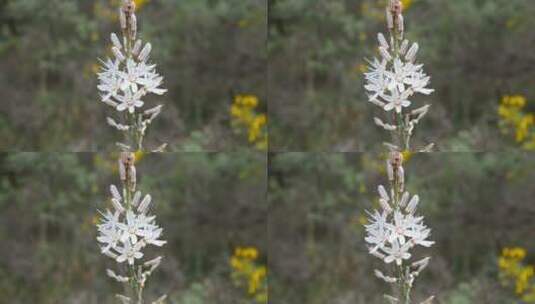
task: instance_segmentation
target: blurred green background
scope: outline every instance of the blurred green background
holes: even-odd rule
[[[105,118],[115,111],[100,102],[96,85],[97,59],[110,56],[110,33],[119,31],[117,10],[120,0],[97,0],[91,1],[73,0],[0,0],[0,145],[1,151],[90,151],[115,150],[114,142],[122,139],[120,133],[106,125]],[[266,112],[266,4],[265,0],[202,0],[188,1],[136,0],[140,38],[153,44],[151,60],[158,65],[157,69],[164,77],[164,87],[169,90],[165,96],[147,96],[146,105],[164,104],[164,112],[149,129],[146,139],[146,147],[155,147],[164,142],[169,142],[169,151],[184,150],[232,151],[252,147],[245,137],[232,127],[230,109],[236,94],[250,94],[259,97],[258,112]]]
[[[534,114],[535,110],[535,31],[535,2],[528,0],[402,0],[405,6],[406,39],[420,43],[418,61],[425,64],[424,69],[431,77],[431,87],[437,91],[430,96],[419,96],[413,100],[416,105],[433,104],[430,112],[416,130],[414,137],[415,146],[422,146],[424,142],[434,141],[440,151],[474,151],[503,150],[524,145],[527,140],[531,142],[531,149],[535,148]],[[373,125],[373,116],[385,115],[383,111],[368,102],[364,89],[363,73],[366,69],[365,59],[377,56],[377,32],[386,32],[384,13],[386,0],[269,0],[268,48],[269,106],[271,151],[366,151],[382,149],[381,142],[389,139],[389,134]],[[504,96],[521,95],[526,101],[518,113],[500,116],[498,110]],[[528,138],[503,133],[525,132],[529,133]]]
[[[436,304],[491,304],[535,303],[535,299],[522,301],[527,294],[535,295],[535,247],[534,234],[535,228],[534,179],[535,156],[521,153],[432,153],[412,155],[404,165],[408,192],[420,195],[419,214],[425,216],[425,222],[432,230],[431,239],[437,242],[433,247],[414,251],[417,257],[432,256],[430,266],[416,279],[413,298],[416,304],[431,295],[436,295]],[[388,285],[374,276],[373,269],[389,270],[380,260],[368,254],[364,238],[365,211],[379,208],[377,186],[386,183],[385,158],[374,154],[320,153],[285,153],[271,155],[269,161],[269,266],[270,302],[280,304],[309,303],[364,304],[386,303],[382,298],[383,293],[391,293]],[[526,254],[517,264],[527,280],[501,261],[503,249],[517,247]],[[526,283],[526,288],[516,292],[519,284]],[[506,277],[506,269],[516,274]]]
[[[111,209],[109,184],[119,184],[116,154],[17,153],[0,155],[0,302],[17,304],[36,303],[45,304],[68,303],[118,303],[112,295],[123,292],[121,284],[106,276],[106,268],[118,270],[117,263],[100,253],[96,240],[97,210]],[[179,154],[137,154],[138,189],[153,196],[152,213],[156,215],[158,224],[164,228],[163,238],[169,242],[162,248],[147,248],[146,257],[164,256],[162,263],[149,279],[145,292],[146,298],[153,300],[165,292],[169,295],[168,303],[193,304],[258,304],[248,289],[249,274],[241,276],[230,264],[237,247],[255,248],[257,255],[254,264],[259,267],[266,264],[267,240],[266,155],[251,153],[184,153]]]

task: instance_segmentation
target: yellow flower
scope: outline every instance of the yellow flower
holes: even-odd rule
[[[411,151],[407,150],[406,150],[402,152],[403,160],[404,163],[408,162],[411,158],[413,154]]]
[[[263,265],[259,265],[256,261],[259,256],[259,252],[257,248],[253,247],[238,247],[234,249],[234,254],[230,259],[230,263],[232,270],[231,277],[236,287],[243,289],[246,294],[258,303],[267,304],[267,267]]]
[[[140,9],[143,6],[148,2],[150,1],[148,0],[136,0],[134,1],[136,5],[136,9]]]
[[[403,5],[403,9],[409,9],[410,5],[411,6],[413,2],[413,0],[403,0],[401,1]]]
[[[257,97],[253,95],[236,95],[230,109],[230,114],[232,118],[232,124],[236,133],[241,134],[246,133],[248,142],[260,150],[266,150],[268,141],[267,134],[267,115],[263,113],[257,113],[255,109],[259,106],[259,101]]]
[[[525,113],[523,110],[526,105],[526,97],[519,95],[514,95],[510,96],[504,96],[498,109],[498,114],[500,118],[500,125],[502,133],[507,134],[514,133],[516,142],[520,144],[526,149],[535,149],[535,115],[532,113]]]
[[[500,277],[503,285],[508,287],[511,283],[515,286],[514,291],[517,296],[526,302],[535,302],[535,283],[533,279],[535,275],[535,267],[531,265],[525,265],[523,262],[527,253],[525,249],[520,247],[514,247],[512,248],[504,248],[501,255],[498,259],[498,265],[500,272]]]

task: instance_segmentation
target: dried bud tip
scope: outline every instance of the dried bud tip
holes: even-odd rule
[[[390,162],[393,168],[395,169],[401,167],[403,160],[403,155],[401,152],[397,151],[394,151],[390,153]]]
[[[135,12],[136,6],[134,1],[130,0],[123,0],[122,6],[122,10],[127,16],[131,15]]]
[[[401,0],[390,0],[389,7],[390,12],[395,16],[398,16],[402,14],[403,6]]]
[[[121,152],[120,158],[120,162],[123,163],[124,166],[127,167],[133,166],[135,161],[135,157],[134,153],[130,152]]]

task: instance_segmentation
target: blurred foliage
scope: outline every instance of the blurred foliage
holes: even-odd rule
[[[514,96],[504,96],[498,109],[498,113],[500,117],[500,124],[502,132],[505,134],[513,133],[516,141],[519,144],[526,150],[535,150],[535,113],[525,113],[524,109],[526,106],[526,99],[524,96],[516,95]]]
[[[5,250],[0,250],[0,296],[12,304],[33,303],[117,303],[113,295],[122,291],[119,284],[107,277],[105,269],[117,266],[112,260],[101,254],[96,241],[97,210],[110,208],[108,189],[111,183],[118,184],[117,154],[102,154],[19,153],[15,154],[0,154],[0,239]],[[154,201],[152,212],[157,216],[168,244],[161,248],[146,251],[148,257],[158,254],[164,256],[162,264],[148,282],[146,296],[152,298],[163,293],[169,294],[169,303],[194,304],[224,303],[233,304],[248,304],[255,303],[240,288],[235,287],[230,277],[234,270],[228,262],[236,247],[246,244],[267,252],[265,176],[266,159],[264,155],[252,153],[226,154],[185,153],[178,154],[137,154],[138,187],[144,193],[150,193]]]
[[[114,142],[120,140],[120,134],[107,125],[105,118],[111,109],[100,102],[96,86],[97,58],[109,57],[109,33],[119,31],[117,11],[120,0],[71,1],[63,0],[1,0],[0,5],[0,81],[0,134],[0,150],[95,151],[114,148]],[[231,101],[236,92],[250,91],[265,100],[266,40],[266,13],[265,0],[207,0],[185,1],[137,0],[138,20],[141,38],[153,44],[152,60],[165,78],[164,85],[170,92],[157,100],[165,105],[163,115],[152,126],[147,137],[149,147],[163,141],[170,142],[169,150],[236,150],[250,146],[233,134],[229,112]]]
[[[502,250],[502,254],[498,260],[498,264],[500,271],[500,276],[503,285],[508,286],[512,283],[516,294],[521,300],[527,303],[535,303],[535,267],[532,265],[525,265],[524,261],[526,257],[526,250],[520,247],[508,248],[507,247]]]
[[[259,104],[258,97],[251,95],[236,95],[230,110],[231,115],[233,119],[232,124],[239,135],[245,133],[249,143],[253,145],[259,150],[265,151],[268,147],[267,120],[266,114],[262,113],[258,114],[256,109],[258,108]]]
[[[259,265],[257,261],[259,258],[259,253],[256,247],[237,247],[234,251],[234,253],[230,260],[230,264],[233,270],[231,277],[236,286],[243,289],[248,296],[252,298],[258,303],[268,304],[267,269],[265,265]]]
[[[382,111],[368,103],[363,86],[363,73],[366,68],[365,58],[377,56],[377,33],[386,31],[384,12],[386,0],[271,0],[269,4],[268,42],[269,64],[269,84],[270,150],[277,151],[365,151],[382,149],[381,142],[387,140],[387,135],[373,124],[372,118]],[[425,140],[436,142],[440,151],[477,151],[515,148],[517,144],[500,135],[496,112],[500,98],[505,95],[520,94],[530,101],[535,100],[533,81],[535,58],[532,48],[535,37],[534,26],[535,2],[523,0],[404,0],[405,8],[406,38],[420,44],[418,61],[425,64],[425,70],[432,76],[431,85],[437,92],[426,98],[412,100],[417,105],[432,104],[430,112],[415,133],[415,146],[422,146]],[[534,103],[526,104],[526,111],[533,112]]]
[[[377,185],[386,183],[385,155],[333,153],[283,153],[271,155],[269,159],[269,261],[270,301],[280,304],[306,303],[311,304],[329,303],[356,304],[383,303],[382,294],[388,291],[388,286],[373,276],[373,269],[384,266],[381,261],[369,255],[364,240],[365,211],[379,207]],[[432,238],[437,244],[430,249],[416,250],[416,256],[432,256],[430,266],[415,283],[414,301],[436,294],[438,304],[501,304],[518,303],[519,299],[506,287],[502,286],[496,262],[503,248],[516,243],[529,252],[535,251],[533,239],[535,207],[533,200],[535,189],[531,186],[535,177],[535,157],[527,153],[413,153],[405,164],[407,191],[421,196],[420,213],[426,217],[426,224],[432,228]],[[526,258],[526,263],[533,264],[532,258]]]

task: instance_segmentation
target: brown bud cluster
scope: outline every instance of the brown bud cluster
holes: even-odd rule
[[[398,191],[403,192],[405,179],[404,178],[404,170],[402,165],[403,161],[403,154],[398,151],[391,152],[388,160],[387,161],[387,171],[389,180],[391,183],[395,183],[399,186]]]
[[[390,11],[391,11],[393,16],[398,16],[402,14],[402,12],[403,6],[401,1],[399,0],[391,0],[389,4]]]
[[[394,151],[390,153],[390,162],[392,166],[394,169],[398,168],[402,166],[403,159],[403,155],[401,152],[397,151]]]
[[[134,14],[136,6],[134,1],[130,0],[124,0],[122,5],[122,9],[124,12],[126,16],[128,16]]]
[[[119,159],[119,172],[120,178],[124,185],[131,191],[135,191],[136,185],[136,169],[134,164],[135,162],[135,157],[134,153],[128,152],[122,152]]]
[[[403,7],[401,0],[390,0],[386,10],[386,17],[388,29],[396,34],[396,36],[400,39],[402,38],[404,30],[404,21],[402,13]]]
[[[134,0],[123,0],[121,7],[119,10],[119,17],[123,34],[133,40],[135,39],[137,32],[137,19],[135,13],[136,6]]]

